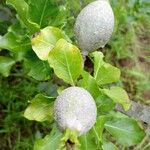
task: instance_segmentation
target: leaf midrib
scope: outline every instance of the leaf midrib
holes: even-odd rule
[[[110,128],[119,130],[124,132],[131,133],[131,131],[129,130],[122,129],[117,127],[106,124],[105,123],[105,127],[109,127]]]
[[[43,19],[46,8],[46,7],[48,0],[45,0],[45,1],[42,13],[41,14],[39,25],[41,28],[41,26]]]
[[[64,50],[65,59],[67,66],[66,64],[69,75],[72,85],[74,85],[74,82],[72,77],[71,72],[69,68],[69,65],[68,60],[66,55],[66,51]]]

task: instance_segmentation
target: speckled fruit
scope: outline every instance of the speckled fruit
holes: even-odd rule
[[[71,87],[66,89],[57,97],[57,98],[54,105],[54,111],[55,119],[59,126],[61,130],[64,130],[69,129],[74,131],[74,130],[76,131],[81,135],[91,129],[95,122],[97,113],[96,105],[93,98],[92,97],[89,92],[82,88],[78,87]]]
[[[82,51],[90,52],[98,49],[105,46],[109,40],[112,34],[114,26],[114,15],[112,9],[108,0],[98,0],[94,2],[93,2],[88,5],[81,11],[76,20],[75,27],[75,32],[79,46]]]

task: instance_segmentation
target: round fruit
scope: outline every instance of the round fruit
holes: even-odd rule
[[[76,20],[75,27],[75,34],[77,38],[78,43],[81,50],[86,52],[90,52],[102,47],[102,48],[106,45],[110,38],[112,34],[114,26],[114,16],[113,11],[110,5],[108,0],[98,0],[94,2],[93,2],[88,5],[81,11]]]
[[[65,130],[70,129],[68,130],[77,131],[79,136],[91,129],[95,122],[97,113],[96,105],[93,98],[92,97],[89,92],[82,88],[78,87],[71,87],[66,89],[57,97],[57,98],[54,105],[54,113],[55,119],[58,124],[59,128],[64,131]]]

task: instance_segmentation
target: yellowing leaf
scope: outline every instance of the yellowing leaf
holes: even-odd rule
[[[75,84],[75,82],[81,73],[82,71],[82,64],[83,66],[82,58],[81,54],[78,48],[75,46],[71,44],[65,40],[64,39],[60,39],[57,43],[54,49],[50,51],[48,60],[50,65],[54,70],[55,74],[60,78],[64,80],[65,82],[70,84],[73,85]]]
[[[49,27],[47,27],[43,29],[33,37],[31,43],[32,41],[32,47],[34,51],[41,60],[47,60],[48,58],[49,53],[55,46],[55,45],[59,39],[64,38],[65,38],[65,36],[63,32],[59,29],[55,27],[47,26]]]
[[[111,89],[110,90],[106,89],[101,90],[116,103],[120,103],[126,111],[127,110],[130,108],[131,105],[130,102],[128,95],[125,90],[120,87],[111,87]]]
[[[53,120],[53,102],[54,98],[47,97],[41,94],[39,94],[35,96],[31,102],[31,103],[27,108],[24,113],[24,117],[28,119],[29,120],[33,120],[41,122],[44,121],[49,121]]]

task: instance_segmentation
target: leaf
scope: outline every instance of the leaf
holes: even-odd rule
[[[57,91],[59,87],[55,82],[54,84],[52,80],[48,82],[47,81],[45,82],[40,82],[37,87],[37,88],[40,93],[44,93],[48,96],[57,97],[58,95]]]
[[[104,142],[103,146],[102,144],[102,149],[105,150],[118,150],[118,148],[111,142]]]
[[[69,23],[72,18],[74,21],[74,17],[70,16],[69,13],[70,9],[67,9],[67,4],[65,5],[61,5],[57,6],[57,7],[59,11],[57,13],[53,14],[55,16],[52,21],[52,18],[49,22],[50,25],[60,27],[61,29],[65,27],[68,28],[65,26],[70,25]],[[67,35],[70,37],[68,34]],[[66,30],[65,31],[66,33]]]
[[[25,66],[28,70],[28,75],[33,78],[39,81],[42,81],[50,79],[52,72],[52,70],[49,65],[48,62],[44,62],[40,60],[35,58],[36,59],[29,59],[25,60]]]
[[[28,119],[29,120],[33,120],[41,122],[46,121],[52,121],[53,119],[53,104],[54,98],[50,97],[47,97],[41,94],[39,94],[35,96],[31,101],[31,103],[27,108],[24,113],[24,117]]]
[[[101,52],[94,52],[95,53],[92,53],[93,58],[94,56],[94,77],[97,82],[98,85],[102,85],[111,83],[119,81],[120,77],[120,70],[117,68],[109,64],[104,62],[103,59],[104,56],[103,55]]]
[[[89,132],[85,134],[80,137],[79,136],[79,141],[81,145],[80,148],[80,150],[96,150],[97,149],[97,145],[96,145],[94,136],[92,131],[89,131]]]
[[[10,73],[11,68],[15,63],[16,62],[12,59],[8,57],[0,56],[0,75],[1,73],[4,77],[8,77]]]
[[[10,32],[9,32],[6,34],[1,38],[0,39],[0,47],[1,49],[5,49],[9,50],[13,52],[16,52],[28,49],[32,46],[29,45],[31,45],[29,39],[27,38],[25,38],[20,41],[19,40],[17,36]]]
[[[72,85],[76,84],[73,82],[75,82],[81,73],[82,71],[82,63],[83,63],[81,54],[78,48],[75,46],[71,44],[65,40],[64,39],[60,39],[57,43],[54,49],[50,51],[49,58],[48,60],[50,65],[54,70],[55,74],[60,78],[64,80],[65,82],[70,84]]]
[[[29,5],[23,0],[7,0],[7,4],[9,4],[13,6],[16,10],[18,14],[18,15],[21,20],[25,25],[31,32],[31,33],[35,33],[35,32],[39,31],[39,27],[38,24],[35,23],[31,21],[29,11]]]
[[[0,48],[2,49],[6,49],[16,53],[26,51],[30,49],[31,49],[31,43],[29,37],[28,37],[26,32],[22,26],[17,22],[18,23],[16,23],[12,25],[8,28],[8,33],[7,33],[3,36],[0,38]]]
[[[100,90],[103,92],[109,97],[116,103],[120,103],[126,111],[129,110],[130,106],[131,106],[130,101],[128,95],[125,90],[120,87],[118,87],[113,86],[110,90],[106,89]]]
[[[102,115],[105,114],[106,114],[114,109],[115,105],[114,101],[106,95],[100,91],[99,94],[100,95],[96,98],[95,102],[96,100],[97,110],[98,114]]]
[[[34,150],[58,150],[59,145],[62,135],[62,133],[55,127],[54,127],[51,132],[49,136],[48,134],[44,139],[40,139],[36,141],[34,146]]]
[[[103,137],[104,126],[106,122],[107,121],[111,118],[110,117],[109,115],[104,115],[99,117],[98,117],[96,121],[96,123],[93,128],[94,133],[96,138],[97,144],[98,146],[98,144],[102,144],[103,143],[103,139],[102,135]]]
[[[82,73],[82,78],[79,82],[78,85],[84,88],[88,91],[90,92],[94,99],[95,99],[99,96],[100,90],[99,92],[99,88],[96,82],[96,81],[88,72],[84,71]]]
[[[40,27],[41,28],[48,26],[49,22],[51,21],[54,16],[55,18],[58,13],[59,15],[59,11],[58,4],[53,0],[29,0],[28,2],[30,7],[30,11],[29,9],[31,19],[32,21],[37,23]]]
[[[139,127],[136,121],[130,118],[115,118],[110,121],[106,122],[105,127],[108,132],[121,144],[125,146],[130,146],[135,145],[141,142],[145,135],[144,131]]]
[[[49,27],[47,27],[43,29],[36,35],[32,38],[32,47],[34,51],[41,60],[47,60],[48,58],[49,53],[55,46],[55,45],[59,39],[64,38],[66,38],[63,32],[59,29],[55,27],[47,26]]]

